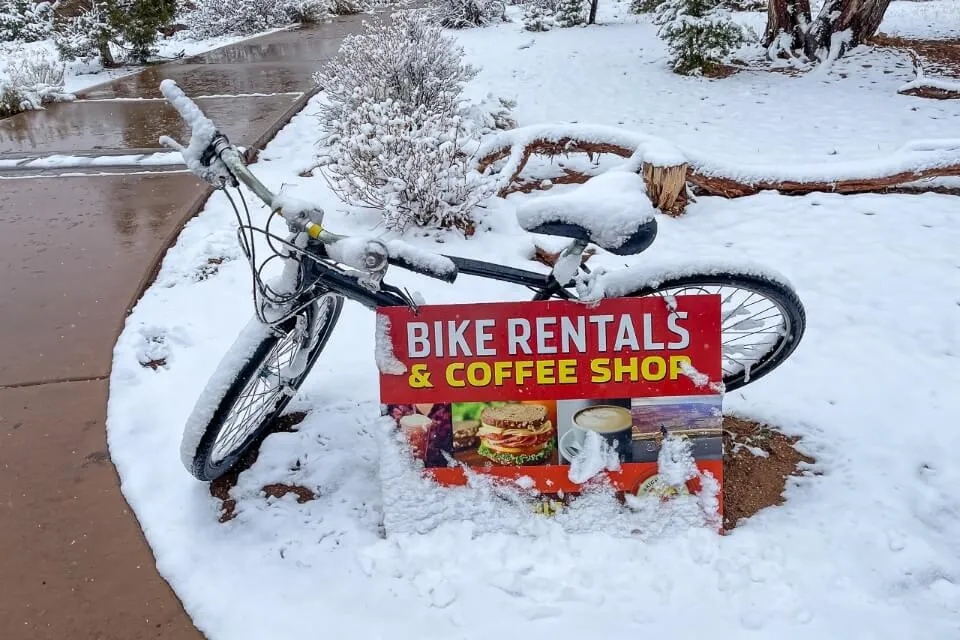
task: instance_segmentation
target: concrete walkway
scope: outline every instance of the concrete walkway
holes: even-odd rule
[[[185,141],[186,133],[175,113],[159,97],[159,81],[171,77],[197,101],[236,144],[260,149],[309,97],[311,73],[336,52],[344,34],[360,30],[361,15],[310,28],[280,32],[166,65],[87,90],[76,101],[0,121],[0,159],[9,159],[0,171],[0,487],[0,639],[119,640],[200,638],[172,592],[156,572],[154,560],[123,497],[107,450],[104,425],[112,349],[127,314],[148,283],[160,258],[186,221],[203,206],[209,191],[181,167],[139,168],[102,166],[66,175],[63,169],[10,170],[11,158],[45,157],[55,153],[77,156],[116,156],[125,150],[158,151],[157,137],[166,132]]]

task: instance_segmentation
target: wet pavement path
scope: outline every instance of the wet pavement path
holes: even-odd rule
[[[113,345],[127,314],[151,278],[157,263],[184,223],[204,204],[208,190],[169,159],[164,166],[131,166],[109,158],[158,152],[157,137],[163,133],[187,137],[173,111],[159,97],[159,80],[173,77],[190,96],[208,96],[197,101],[235,143],[260,149],[309,97],[311,72],[335,54],[344,34],[360,30],[362,15],[308,28],[275,33],[159,67],[82,92],[78,101],[0,121],[0,639],[140,640],[145,638],[184,639],[201,637],[162,578],[122,493],[107,451],[104,424]],[[53,153],[76,157],[97,156],[97,166],[66,170],[48,157]],[[22,160],[46,161],[45,169],[18,168]]]

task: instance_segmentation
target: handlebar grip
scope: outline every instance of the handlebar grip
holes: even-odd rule
[[[209,143],[216,133],[216,128],[213,122],[207,118],[194,101],[185,94],[173,80],[166,79],[161,82],[160,87],[161,92],[168,102],[176,109],[183,119],[190,126],[193,137],[199,136]]]

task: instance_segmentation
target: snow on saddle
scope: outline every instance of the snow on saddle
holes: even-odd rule
[[[517,209],[517,216],[520,226],[529,232],[570,238],[590,242],[616,255],[631,255],[640,253],[651,245],[657,234],[656,211],[646,194],[642,176],[628,171],[612,170],[592,178],[577,188],[554,195],[546,195],[526,202]]]

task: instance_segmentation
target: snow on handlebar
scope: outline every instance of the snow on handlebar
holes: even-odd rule
[[[180,152],[188,169],[193,173],[214,186],[219,186],[222,181],[230,179],[230,174],[218,158],[205,158],[204,156],[218,132],[213,122],[203,114],[201,110],[179,87],[173,80],[166,79],[161,82],[160,89],[164,97],[177,111],[191,129],[191,137],[186,148],[170,136],[160,136],[159,144]]]
[[[213,123],[173,80],[166,79],[161,82],[160,89],[164,97],[177,111],[191,129],[191,137],[186,147],[169,136],[161,136],[159,142],[164,146],[180,152],[189,171],[216,187],[239,179],[250,188],[273,210],[292,223],[297,223],[313,237],[327,245],[329,254],[333,259],[356,269],[378,271],[384,269],[387,261],[405,269],[450,282],[456,279],[458,271],[456,264],[446,256],[421,250],[400,240],[381,241],[361,238],[350,238],[331,233],[322,228],[323,210],[309,202],[296,199],[283,192],[274,195],[246,169],[238,156]],[[225,149],[215,153],[212,147],[219,149],[222,142]],[[230,169],[223,163],[224,156],[230,164]]]

